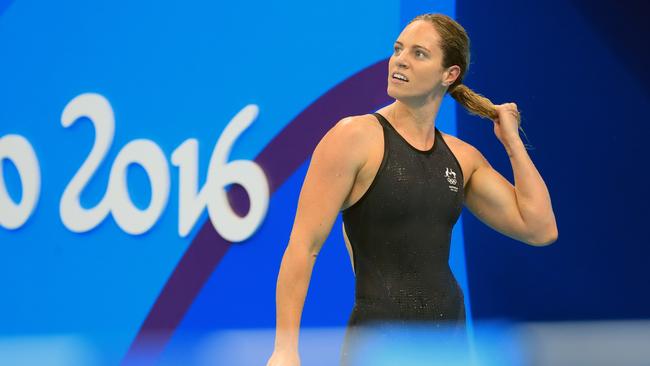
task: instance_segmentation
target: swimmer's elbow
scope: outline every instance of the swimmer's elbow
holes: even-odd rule
[[[317,258],[321,249],[323,242],[322,240],[307,239],[302,238],[298,239],[299,238],[291,237],[288,246],[286,250],[291,252],[292,257],[296,260],[301,261],[305,261],[314,262]]]
[[[528,244],[532,246],[536,246],[541,247],[550,245],[556,242],[558,238],[558,232],[557,227],[554,227],[553,230],[543,233],[543,235],[538,235],[531,239],[526,242]]]

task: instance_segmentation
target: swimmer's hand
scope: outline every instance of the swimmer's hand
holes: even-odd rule
[[[520,115],[516,103],[506,103],[499,105],[494,105],[497,111],[498,117],[493,120],[494,124],[494,132],[496,136],[504,145],[519,139]]]
[[[274,350],[274,351],[267,363],[266,366],[300,366],[300,360],[299,355],[297,351],[288,351]]]

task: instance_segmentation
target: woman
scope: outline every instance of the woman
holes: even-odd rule
[[[321,140],[315,150],[300,195],[295,221],[280,269],[277,286],[277,324],[275,348],[267,366],[299,366],[298,339],[301,314],[314,262],[339,212],[343,212],[343,233],[356,275],[355,301],[343,350],[343,362],[347,361],[352,328],[381,321],[423,321],[435,324],[464,324],[463,295],[448,266],[451,232],[464,204],[482,221],[499,232],[530,245],[540,246],[554,243],[558,234],[548,191],[542,178],[531,161],[519,136],[519,114],[515,103],[496,105],[461,84],[469,64],[469,40],[463,27],[447,16],[439,14],[424,14],[413,19],[399,35],[389,62],[387,93],[396,101],[373,114],[347,117],[338,122]],[[480,152],[469,144],[436,129],[435,120],[443,98],[447,92],[470,112],[493,120],[495,134],[508,153],[514,174],[515,187],[494,170]]]

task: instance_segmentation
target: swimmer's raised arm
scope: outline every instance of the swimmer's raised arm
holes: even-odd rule
[[[361,123],[355,123],[356,117],[348,117],[341,120],[324,136],[315,149],[301,189],[295,218],[287,247],[283,256],[277,281],[276,298],[276,329],[275,348],[267,366],[292,366],[300,364],[298,353],[298,339],[301,315],[315,260],[325,240],[328,236],[335,220],[354,184],[357,174],[366,162],[367,150],[366,142],[368,138]]]
[[[466,191],[466,204],[470,211],[484,223],[503,234],[533,246],[549,245],[557,240],[558,232],[549,193],[543,179],[531,160],[518,134],[518,113],[516,103],[508,103],[495,106],[499,117],[495,121],[495,134],[505,148],[511,161],[515,182],[514,186],[491,166],[478,150],[472,149],[473,160],[477,164],[468,184]]]

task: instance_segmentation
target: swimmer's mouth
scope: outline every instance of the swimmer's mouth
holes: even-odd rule
[[[398,72],[396,72],[392,74],[392,78],[403,81],[408,82],[409,80],[406,76]]]

